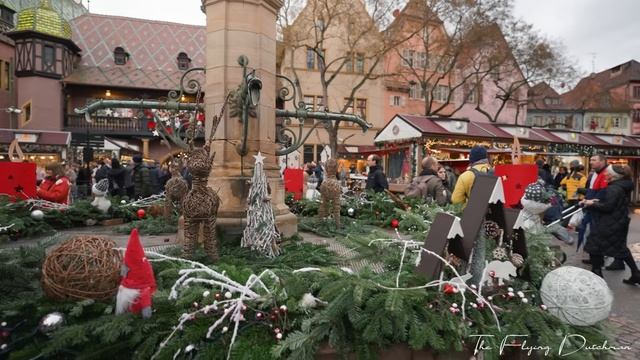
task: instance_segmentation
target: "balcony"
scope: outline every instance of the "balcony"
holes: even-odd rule
[[[123,135],[129,135],[152,136],[151,132],[147,129],[147,119],[102,116],[92,116],[92,123],[86,122],[84,115],[67,114],[65,121],[65,131],[69,131],[75,133],[85,133],[90,132],[96,134]]]

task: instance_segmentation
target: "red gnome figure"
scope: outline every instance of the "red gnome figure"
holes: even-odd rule
[[[142,313],[143,318],[147,318],[151,317],[152,311],[152,298],[153,294],[156,290],[156,283],[151,264],[145,256],[143,248],[141,244],[137,229],[135,227],[131,232],[124,258],[124,263],[122,266],[122,280],[117,294],[116,315],[124,313],[128,311],[135,314]]]

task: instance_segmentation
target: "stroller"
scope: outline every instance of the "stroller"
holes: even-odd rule
[[[572,214],[575,209],[574,207],[567,208],[568,206],[562,195],[556,189],[546,189],[552,195],[551,200],[551,207],[544,212],[543,219],[543,223],[557,239],[564,242],[569,245],[572,245],[575,241],[565,227],[561,225],[562,221],[569,216],[566,214]]]

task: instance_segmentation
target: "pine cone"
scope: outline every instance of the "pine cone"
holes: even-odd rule
[[[486,236],[494,239],[498,237],[499,235],[500,229],[499,225],[495,222],[490,220],[484,222],[484,226],[485,234]]]

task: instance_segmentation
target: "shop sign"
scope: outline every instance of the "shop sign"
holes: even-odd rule
[[[38,134],[20,133],[15,133],[15,138],[18,142],[23,143],[37,143],[38,139]]]

